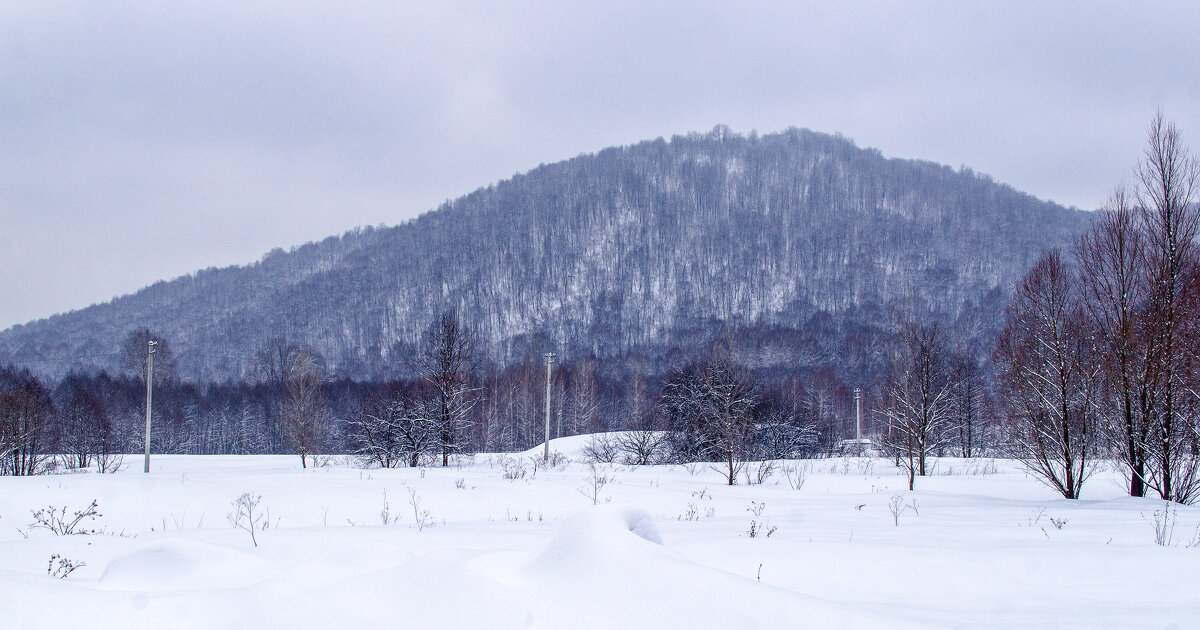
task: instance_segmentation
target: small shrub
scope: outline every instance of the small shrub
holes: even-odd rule
[[[800,490],[804,485],[811,471],[811,464],[807,463],[802,464],[798,463],[783,465],[783,473],[790,487],[794,490]]]
[[[760,524],[754,519],[752,519],[749,526],[748,533],[748,537],[753,538],[757,537],[760,535],[765,535],[765,537],[769,537],[778,530],[778,526],[770,526],[765,523]]]
[[[761,521],[759,520],[765,510],[766,506],[765,502],[761,503],[752,501],[747,511],[753,514],[754,518],[750,522],[747,534],[751,538],[755,538],[761,535],[769,537],[776,532],[778,528],[770,525],[769,520],[765,519]]]
[[[52,506],[35,511],[31,511],[34,521],[29,525],[29,529],[46,529],[57,535],[86,535],[103,533],[103,529],[88,529],[80,526],[85,519],[91,521],[103,516],[98,511],[98,500],[93,500],[90,505],[83,509],[74,511],[70,517],[66,516],[67,506],[56,509]]]
[[[866,459],[860,458],[855,460],[858,469],[858,473],[867,476],[872,475],[875,463],[875,459]]]
[[[543,461],[543,458],[539,456],[530,456],[528,459],[532,471],[528,478],[532,479],[536,479],[537,474]]]
[[[85,562],[72,560],[55,553],[50,558],[48,563],[47,572],[48,576],[64,579],[77,569],[87,566]]]
[[[383,505],[380,514],[381,524],[386,526],[395,524],[401,519],[402,515],[398,514],[393,515],[390,511],[390,507],[387,494],[388,494],[386,488],[383,492]]]
[[[903,496],[899,494],[895,494],[891,496],[889,503],[889,507],[894,519],[894,525],[898,526],[899,515],[903,512],[905,508],[903,504]]]
[[[589,476],[587,479],[588,485],[578,489],[581,494],[592,501],[593,505],[597,505],[600,500],[600,495],[603,487],[612,481],[612,477],[604,474],[594,462],[589,462]]]
[[[251,537],[253,545],[257,548],[256,532],[266,528],[269,524],[269,517],[265,517],[262,513],[257,511],[258,506],[261,501],[261,495],[252,494],[248,492],[244,492],[230,504],[233,509],[227,514],[227,518],[232,527],[247,531]]]
[[[616,446],[622,456],[621,458],[624,464],[632,466],[653,465],[659,463],[665,459],[668,444],[662,432],[649,430],[634,430],[624,432],[616,441]]]
[[[504,456],[499,461],[502,472],[502,478],[510,481],[523,479],[527,476],[528,471],[523,460],[519,458]]]
[[[1164,502],[1164,506],[1162,510],[1157,510],[1152,513],[1152,518],[1147,519],[1143,513],[1142,517],[1147,523],[1153,527],[1154,533],[1155,544],[1159,546],[1168,546],[1172,545],[1177,515],[1177,509],[1173,507],[1170,502]]]
[[[690,521],[697,521],[701,519],[700,506],[700,502],[707,500],[711,502],[712,498],[706,487],[698,491],[691,493],[692,499],[687,505],[687,511],[679,517],[679,520]],[[715,517],[715,508],[707,507],[702,515],[706,518],[711,518]]]
[[[435,522],[434,518],[428,509],[421,509],[421,498],[413,488],[409,487],[408,492],[410,496],[410,505],[412,509],[414,517],[414,521],[417,525],[418,531],[422,531],[426,528],[434,526]]]
[[[546,462],[546,465],[551,468],[557,470],[565,470],[570,463],[570,459],[568,458],[562,453],[558,451],[551,451],[549,458]]]
[[[120,454],[106,453],[99,453],[94,457],[94,462],[97,472],[103,474],[113,474],[120,471],[123,467],[124,461],[124,455]]]
[[[752,464],[748,465],[743,468],[744,478],[746,485],[761,485],[771,477],[775,472],[778,464],[773,460],[760,461],[756,466]]]
[[[594,434],[587,444],[581,449],[581,453],[585,459],[592,463],[613,463],[619,455],[619,446],[614,439],[606,434]]]

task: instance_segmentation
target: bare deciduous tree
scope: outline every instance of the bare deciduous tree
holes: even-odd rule
[[[417,392],[409,393],[393,389],[379,394],[365,403],[357,418],[349,423],[357,454],[365,460],[388,469],[403,464],[413,467],[418,466],[423,458],[438,450],[440,443],[440,428],[437,421],[437,405]]]
[[[951,382],[954,399],[952,413],[953,435],[962,458],[979,457],[987,447],[983,429],[987,426],[988,387],[978,360],[967,350],[951,361]]]
[[[106,409],[98,396],[87,388],[82,378],[75,374],[70,374],[61,381],[54,391],[58,418],[57,435],[57,450],[68,468],[85,469],[95,463],[100,472],[106,472],[117,449],[113,426]]]
[[[1091,330],[1081,302],[1073,272],[1063,260],[1060,252],[1053,250],[1038,261],[1017,287],[1008,310],[1008,320],[994,355],[999,367],[1001,391],[1007,417],[1011,423],[1017,457],[1041,480],[1070,500],[1079,498],[1082,485],[1094,468],[1091,455],[1096,429],[1096,390],[1099,362],[1093,347]]]
[[[426,382],[434,388],[437,401],[437,419],[443,466],[449,466],[449,455],[460,451],[466,446],[465,438],[471,410],[475,404],[474,389],[471,385],[475,348],[474,336],[460,321],[456,313],[451,311],[439,316],[426,331],[424,348],[418,359],[418,364]]]
[[[264,418],[267,430],[265,438],[266,448],[272,452],[280,452],[286,445],[285,424],[283,410],[287,384],[293,366],[302,361],[309,360],[316,365],[318,371],[325,372],[325,359],[314,350],[303,345],[290,342],[284,337],[276,337],[268,340],[255,352],[252,362],[252,372],[254,381],[263,386],[274,395],[262,398]]]
[[[571,374],[567,409],[568,423],[568,432],[572,434],[600,432],[598,396],[594,361],[588,357],[578,362]]]
[[[1147,474],[1147,446],[1158,381],[1155,338],[1147,333],[1149,324],[1144,310],[1150,285],[1146,267],[1145,246],[1133,200],[1122,186],[1114,192],[1092,228],[1079,238],[1075,248],[1081,279],[1082,296],[1091,325],[1095,329],[1098,349],[1107,359],[1101,363],[1102,388],[1097,392],[1098,408],[1106,427],[1105,434],[1113,450],[1129,470],[1129,492],[1131,496],[1145,496]]]
[[[625,463],[629,465],[649,465],[659,463],[664,454],[666,444],[658,419],[659,414],[649,392],[640,362],[636,362],[630,369],[626,382],[627,386],[624,395],[624,407],[623,431],[616,438],[617,445],[621,452]]]
[[[0,369],[0,474],[19,476],[38,474],[47,456],[46,450],[49,424],[55,410],[49,392],[29,370]]]
[[[1158,364],[1159,390],[1149,445],[1152,484],[1163,499],[1186,502],[1200,498],[1200,471],[1197,464],[1197,454],[1192,447],[1195,419],[1185,413],[1186,374],[1190,353],[1185,335],[1189,294],[1199,288],[1192,280],[1200,260],[1197,239],[1200,234],[1200,209],[1196,206],[1200,189],[1200,166],[1183,144],[1180,131],[1159,112],[1150,124],[1148,143],[1136,172],[1139,185],[1136,193],[1145,240],[1146,265],[1150,280],[1147,310]]]
[[[752,451],[754,432],[754,411],[758,397],[754,387],[741,368],[733,363],[731,342],[727,340],[718,345],[707,364],[684,372],[664,388],[664,400],[673,415],[686,424],[681,429],[688,453],[684,457],[700,457],[706,461],[720,461],[728,485],[735,485],[738,474]]]
[[[909,490],[913,489],[916,476],[926,476],[928,458],[950,440],[953,430],[954,392],[950,375],[949,359],[943,331],[935,324],[921,324],[909,321],[901,326],[899,343],[893,353],[891,370],[884,386],[884,401],[882,412],[889,425],[889,448],[899,455],[899,460],[908,473]]]
[[[805,415],[818,432],[821,447],[827,453],[833,453],[841,441],[851,435],[851,427],[847,421],[847,410],[844,403],[849,395],[849,389],[832,368],[827,366],[816,371],[805,383],[804,396]]]
[[[664,457],[666,446],[666,440],[662,431],[655,430],[652,425],[647,424],[640,427],[620,433],[616,438],[616,444],[623,456],[623,460],[626,465],[652,465],[660,463]]]
[[[281,418],[284,434],[301,459],[302,467],[306,468],[310,457],[314,464],[323,444],[326,429],[328,412],[321,386],[322,378],[316,353],[305,349],[292,353],[287,368],[284,386],[285,394],[281,411]]]

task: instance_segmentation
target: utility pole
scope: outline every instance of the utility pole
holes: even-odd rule
[[[551,376],[552,364],[556,355],[553,353],[545,353],[547,369],[546,395],[545,400],[546,404],[545,415],[545,436],[544,461],[548,462],[549,458],[550,425],[551,405]]]
[[[862,457],[861,424],[861,389],[856,387],[854,391],[856,411],[856,448],[858,456]]]
[[[153,373],[153,357],[158,342],[151,339],[148,343],[147,366],[146,391],[146,408],[145,441],[144,473],[149,473],[150,469],[150,456],[152,409]]]

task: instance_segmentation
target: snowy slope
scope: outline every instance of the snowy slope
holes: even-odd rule
[[[824,460],[788,463],[806,477],[798,491],[779,472],[762,485],[722,486],[719,473],[702,467],[600,467],[613,480],[601,489],[597,506],[583,494],[594,474],[581,462],[550,470],[525,460],[526,476],[512,480],[516,457],[483,455],[450,469],[361,470],[344,462],[302,471],[294,457],[161,456],[145,476],[137,459],[116,475],[83,474],[0,479],[0,628],[338,628],[369,624],[393,627],[582,628],[889,628],[922,627],[1188,628],[1200,626],[1200,549],[1194,547],[1200,509],[1179,507],[1172,547],[1157,547],[1149,520],[1162,502],[1122,497],[1116,472],[1101,472],[1086,487],[1084,501],[1059,500],[1010,462],[946,460],[910,494],[897,470],[884,460]],[[32,510],[50,505],[80,509],[96,498],[103,514],[88,526],[104,528],[104,535],[60,536],[29,527]],[[257,533],[258,546],[225,519],[233,500],[246,490],[262,495],[260,507],[271,526]],[[52,553],[87,563],[64,580],[46,576]],[[553,443],[560,453],[578,452],[581,437]],[[413,493],[429,519],[419,529],[411,503]],[[889,503],[896,494],[905,507],[896,526]],[[747,536],[751,519],[762,526],[758,537]]]
[[[543,166],[472,192],[400,226],[357,230],[286,252],[275,250],[253,265],[203,270],[95,306],[0,331],[0,365],[12,360],[57,378],[74,368],[122,369],[117,351],[130,330],[145,326],[170,343],[184,378],[224,380],[249,374],[254,351],[275,336],[314,346],[338,375],[358,379],[395,377],[434,317],[453,307],[481,337],[480,350],[503,365],[540,355],[552,346],[563,358],[593,354],[602,360],[637,353],[654,359],[698,354],[727,322],[739,329],[739,342],[756,349],[755,367],[809,368],[828,361],[853,374],[881,371],[881,356],[865,345],[893,328],[893,309],[936,315],[981,346],[990,349],[1010,290],[1042,251],[1064,245],[1085,229],[1094,215],[1044,202],[964,169],[885,157],[841,137],[794,129],[747,138],[720,127],[712,132],[638,143]]]

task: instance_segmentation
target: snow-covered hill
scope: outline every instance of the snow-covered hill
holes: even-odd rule
[[[14,359],[55,377],[75,368],[118,367],[117,348],[131,330],[146,326],[171,344],[182,376],[223,379],[247,374],[253,354],[273,337],[312,345],[338,374],[359,379],[392,376],[406,365],[425,327],[440,313],[453,308],[481,335],[488,357],[503,363],[556,350],[564,357],[627,357],[631,352],[655,359],[700,352],[726,319],[739,330],[751,367],[805,368],[827,364],[867,378],[882,366],[878,337],[894,324],[896,313],[929,313],[988,352],[1010,289],[1047,247],[1065,244],[1086,226],[1090,215],[1041,201],[973,172],[923,162],[887,158],[840,137],[793,129],[775,134],[742,136],[722,129],[610,149],[538,168],[468,194],[403,225],[359,230],[290,251],[275,250],[251,266],[204,270],[95,307],[0,331],[0,365]]]

